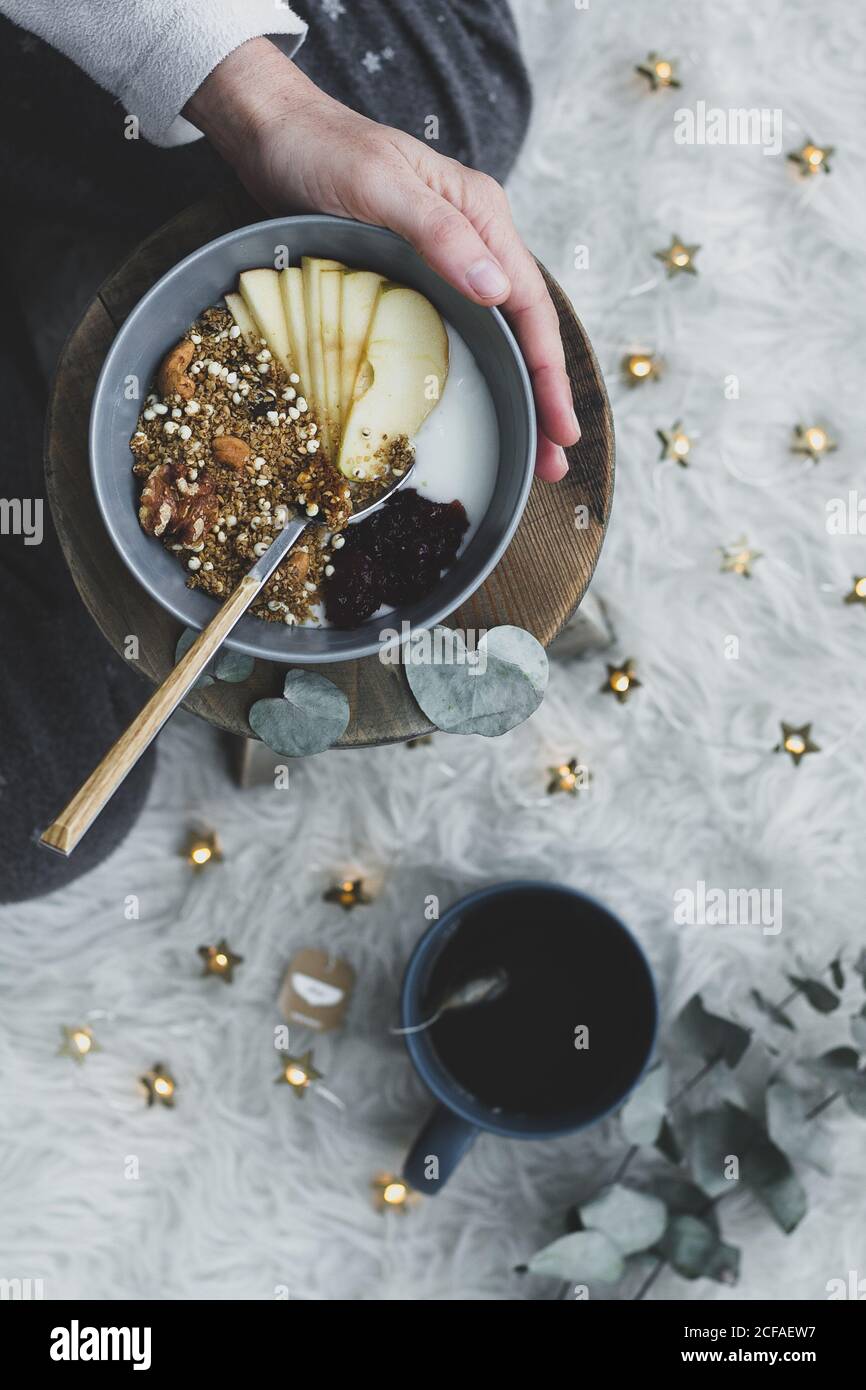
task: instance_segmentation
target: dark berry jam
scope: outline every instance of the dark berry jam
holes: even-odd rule
[[[352,628],[366,621],[384,604],[394,607],[418,601],[429,593],[456,556],[469,522],[461,502],[435,503],[419,495],[417,491],[406,488],[394,494],[378,511],[344,530],[345,546],[333,554],[334,573],[325,583],[325,616],[335,627]]]

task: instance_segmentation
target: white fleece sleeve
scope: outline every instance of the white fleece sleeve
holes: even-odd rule
[[[307,33],[307,25],[281,0],[121,0],[0,0],[0,13],[61,51],[100,85],[117,97],[129,113],[138,117],[141,134],[154,144],[167,146],[187,143],[201,137],[201,132],[178,114],[201,83],[226,55],[254,36],[289,36],[278,46],[291,57]]]

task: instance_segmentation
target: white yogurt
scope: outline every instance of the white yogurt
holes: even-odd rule
[[[427,418],[413,441],[416,453],[416,465],[406,485],[430,500],[440,502],[460,501],[464,506],[469,523],[461,549],[466,545],[480,525],[492,498],[496,480],[499,452],[499,436],[494,404],[485,380],[466,343],[450,324],[446,324],[449,341],[449,372],[441,399]],[[329,626],[321,605],[316,604],[306,625]],[[394,611],[383,606],[374,617]]]
[[[498,426],[493,402],[485,380],[471,352],[459,334],[447,324],[450,355],[449,372],[441,399],[422,426],[414,441],[417,462],[408,485],[430,500],[446,502],[458,499],[465,508],[469,522],[464,544],[477,529],[488,508],[495,485],[499,452]]]

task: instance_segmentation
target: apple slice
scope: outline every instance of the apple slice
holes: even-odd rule
[[[302,257],[302,264],[305,312],[310,373],[308,388],[311,392],[314,406],[320,417],[320,426],[327,453],[332,453],[332,444],[325,408],[325,375],[321,325],[320,275],[322,270],[343,269],[341,262],[313,257]]]
[[[310,366],[307,339],[306,318],[304,304],[303,275],[301,267],[289,267],[280,272],[280,285],[285,316],[295,368],[301,379],[301,393],[306,390],[312,396],[310,381]]]
[[[447,333],[441,317],[428,300],[415,290],[388,283],[382,285],[357,375],[350,412],[344,426],[337,466],[346,477],[363,479],[376,476],[383,451],[400,436],[413,437],[442,394],[448,374],[449,350]]]
[[[236,293],[229,293],[224,296],[226,305],[248,345],[252,347],[258,345],[259,333],[241,295]]]
[[[369,329],[383,279],[381,275],[367,271],[344,271],[342,277],[341,331],[341,418],[344,425],[349,414],[359,362],[366,343]]]
[[[273,269],[263,268],[244,271],[239,275],[239,290],[260,334],[266,341],[270,350],[286,372],[294,371],[287,327],[283,310],[278,271]]]
[[[326,417],[329,436],[334,450],[338,448],[341,428],[341,289],[344,270],[335,270],[320,271],[320,293],[321,327],[324,373],[324,396],[323,413]]]

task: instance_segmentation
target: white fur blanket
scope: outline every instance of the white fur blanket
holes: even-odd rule
[[[623,916],[643,941],[660,979],[667,1016],[698,987],[711,1005],[743,1015],[750,986],[778,998],[788,970],[823,967],[839,948],[853,955],[863,935],[863,706],[866,612],[841,602],[854,574],[866,572],[866,540],[827,534],[825,504],[861,485],[864,318],[864,16],[857,6],[734,0],[729,4],[522,0],[517,6],[538,91],[534,130],[510,191],[523,234],[572,294],[608,373],[617,421],[619,465],[613,523],[594,587],[612,608],[620,656],[634,656],[643,686],[624,707],[600,693],[601,659],[555,664],[548,699],[528,724],[497,741],[438,736],[431,746],[327,754],[293,768],[289,791],[235,789],[215,732],[182,714],[161,738],[158,780],[138,829],[110,862],[69,891],[0,914],[0,1098],[4,1135],[0,1169],[0,1277],[43,1278],[45,1297],[271,1299],[280,1288],[296,1299],[517,1299],[555,1296],[556,1286],[512,1271],[561,1229],[565,1207],[595,1190],[623,1154],[616,1123],[552,1144],[517,1144],[484,1137],[444,1193],[403,1214],[372,1209],[370,1177],[398,1165],[428,1105],[398,1039],[388,1037],[403,966],[422,928],[427,893],[447,902],[473,886],[515,875],[549,876],[590,890]],[[744,1250],[737,1289],[662,1275],[652,1298],[824,1298],[827,1281],[863,1264],[862,1121],[828,1111],[829,1177],[806,1173],[811,1212],[787,1239],[745,1196],[726,1203],[725,1233]],[[347,1110],[275,1085],[275,995],[294,949],[324,943],[353,962],[359,981],[346,1028],[317,1045],[316,1062]],[[754,147],[676,145],[673,111],[703,100],[709,107],[781,109],[784,152],[811,138],[838,146],[832,174],[799,183],[789,162]],[[785,924],[775,937],[747,927],[677,926],[672,895],[700,880],[714,886],[782,888]],[[193,882],[176,849],[196,817],[219,830],[227,860]],[[664,379],[629,393],[618,381],[618,359],[629,346],[654,347],[668,360]],[[346,914],[320,898],[331,880],[354,868],[382,884],[374,904]],[[578,799],[544,796],[546,766],[576,754],[593,768],[593,789]],[[788,451],[792,426],[816,419],[831,427],[841,447],[814,468]],[[224,936],[245,958],[232,988],[201,977],[196,948]],[[667,281],[652,254],[675,233],[700,246],[699,277]],[[651,49],[680,58],[683,89],[651,94],[632,71]],[[135,1078],[160,1059],[179,1080],[177,1109],[144,1108]],[[772,753],[781,721],[811,723],[822,752],[799,765]],[[55,1054],[60,1025],[91,1022],[103,1050],[79,1067]],[[697,437],[690,468],[660,462],[656,431],[680,419]],[[720,572],[717,548],[744,535],[763,553],[750,580]],[[820,1050],[830,1027],[798,1005],[796,1049]],[[589,268],[574,269],[575,246],[589,247]],[[138,895],[140,919],[125,920],[125,899]],[[725,637],[738,637],[739,659],[725,659]],[[724,392],[731,373],[740,379],[737,400]]]

